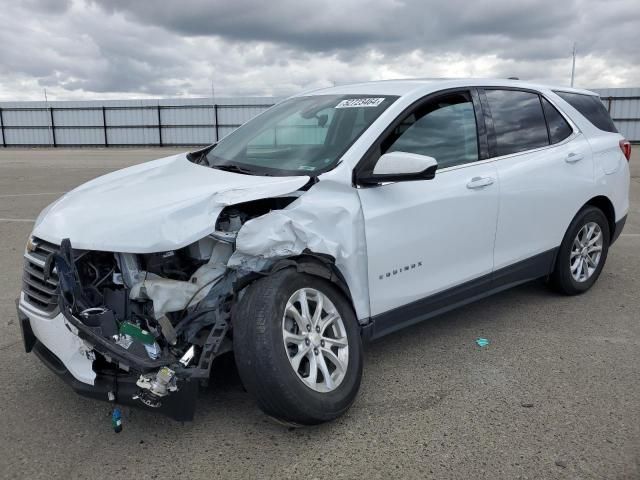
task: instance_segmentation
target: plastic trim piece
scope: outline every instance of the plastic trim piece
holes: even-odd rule
[[[131,370],[141,373],[148,373],[162,367],[176,362],[178,360],[173,357],[162,357],[156,360],[147,359],[133,354],[116,344],[97,334],[75,317],[62,302],[59,303],[60,310],[65,319],[77,330],[77,336],[90,344],[93,350],[108,358],[112,359],[112,362]]]
[[[627,215],[625,215],[625,216],[615,223],[615,228],[613,232],[611,232],[611,236],[610,245],[611,245],[618,239],[624,228],[627,219]]]

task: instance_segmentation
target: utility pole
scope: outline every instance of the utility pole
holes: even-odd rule
[[[571,78],[571,82],[570,86],[573,87],[574,85],[575,72],[576,52],[576,44],[574,41],[572,56],[572,67]]]

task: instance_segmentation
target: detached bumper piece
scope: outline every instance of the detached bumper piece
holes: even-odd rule
[[[115,370],[111,373],[101,372],[96,375],[94,385],[87,384],[76,379],[56,356],[43,344],[36,338],[31,328],[28,317],[18,309],[18,317],[26,352],[33,352],[42,362],[46,366],[66,383],[77,393],[85,397],[105,401],[114,401],[118,404],[132,406],[160,413],[165,415],[177,421],[193,421],[199,386],[199,382],[195,380],[177,381],[178,390],[165,398],[159,406],[155,407],[147,406],[134,398],[141,388],[137,385],[138,375],[121,373]]]
[[[154,407],[145,405],[136,399],[140,388],[137,384],[138,375],[115,374],[97,374],[94,385],[89,385],[75,379],[59,360],[41,343],[37,342],[33,351],[40,359],[47,366],[80,395],[97,400],[110,401],[109,396],[113,394],[114,402],[121,405],[126,405],[161,413],[177,421],[193,421],[199,386],[197,381],[186,381],[178,382],[180,389],[163,399],[160,405]]]
[[[176,421],[193,421],[199,388],[199,383],[196,379],[178,380],[177,384],[178,390],[163,398],[160,405],[152,407],[140,402],[136,397],[141,388],[137,385],[139,376],[133,373],[129,374],[119,372],[115,369],[111,372],[103,372],[97,373],[94,384],[90,385],[76,379],[65,366],[61,360],[36,338],[31,328],[29,318],[18,309],[18,317],[23,339],[25,350],[34,353],[42,362],[46,366],[80,395],[97,400],[114,402],[120,405],[126,405],[160,413]]]
[[[118,366],[111,374],[98,373],[93,387],[76,380],[58,359],[40,343],[36,341],[34,351],[39,358],[81,395],[102,400],[108,400],[109,394],[113,394],[117,403],[139,407],[160,412],[178,421],[193,421],[199,384],[208,382],[212,362],[227,331],[227,322],[222,323],[213,327],[205,345],[197,367],[183,368],[177,358],[165,357],[155,360],[135,355],[98,335],[73,315],[61,301],[61,312],[70,325],[77,329],[77,335],[108,362]],[[124,374],[119,371],[130,372]]]

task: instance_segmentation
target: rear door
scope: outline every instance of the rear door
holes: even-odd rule
[[[480,92],[483,106],[490,114],[488,122],[489,148],[496,165],[500,182],[500,202],[494,256],[495,270],[529,259],[523,266],[530,270],[525,275],[547,274],[554,257],[554,249],[559,246],[570,221],[587,198],[593,183],[593,169],[591,149],[585,138],[550,101],[537,92],[512,89],[488,88]]]
[[[375,315],[408,305],[414,306],[399,312],[398,323],[409,321],[420,308],[415,302],[438,292],[491,273],[493,266],[493,251],[498,209],[498,188],[497,173],[493,164],[486,160],[486,136],[478,101],[474,103],[470,89],[432,97],[402,115],[376,146],[375,157],[369,162],[372,169],[381,154],[389,152],[403,152],[431,156],[438,161],[438,169],[433,180],[399,182],[358,189],[365,221],[371,313]]]

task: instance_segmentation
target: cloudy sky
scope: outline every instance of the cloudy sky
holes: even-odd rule
[[[41,100],[46,87],[49,99],[188,97],[210,96],[213,84],[216,96],[251,95],[288,95],[306,89],[365,80],[412,77],[518,77],[529,80],[566,85],[570,80],[572,45],[578,42],[576,85],[581,87],[640,86],[640,4],[638,0],[486,0],[269,0],[2,0],[0,15],[0,100]]]

